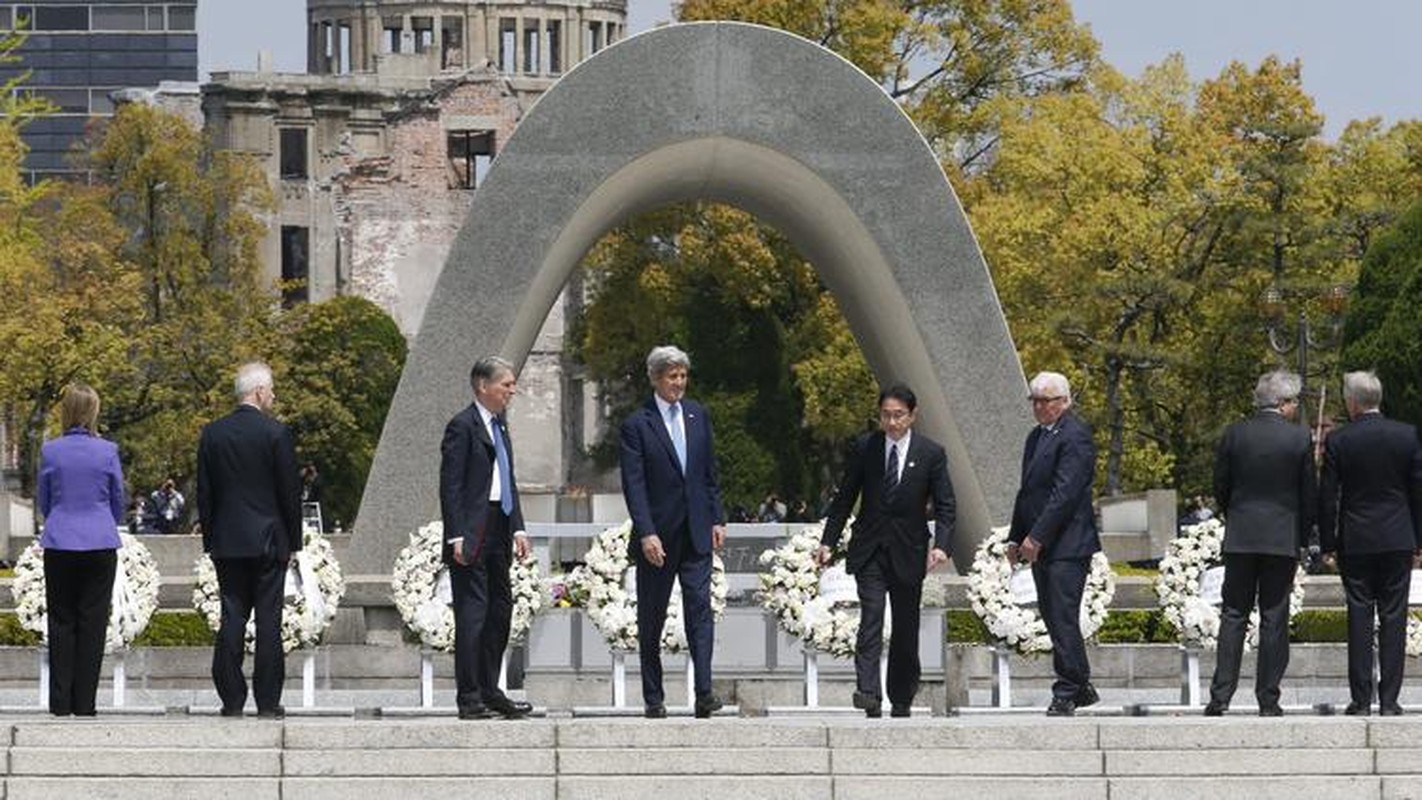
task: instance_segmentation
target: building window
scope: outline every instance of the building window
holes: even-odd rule
[[[92,8],[92,29],[100,31],[142,31],[146,29],[146,13],[144,7],[106,6],[97,6]]]
[[[603,24],[600,22],[589,22],[587,30],[588,34],[585,44],[585,51],[589,54],[594,54],[603,49]]]
[[[540,49],[539,32],[537,20],[524,20],[523,53],[523,71],[527,74],[537,74],[541,73],[540,64]]]
[[[281,178],[285,180],[296,179],[305,179],[309,177],[308,154],[307,149],[308,137],[306,128],[280,128],[279,155]]]
[[[34,6],[33,11],[33,17],[34,23],[31,28],[38,31],[81,31],[90,29],[89,8],[85,6]]]
[[[412,17],[411,21],[414,34],[414,52],[421,54],[432,52],[434,45],[433,17]]]
[[[89,93],[87,89],[79,88],[39,88],[33,90],[35,94],[40,96],[52,103],[57,107],[59,113],[68,113],[89,114]]]
[[[499,70],[505,74],[513,74],[517,69],[517,29],[515,20],[504,18],[500,20],[499,57]]]
[[[168,30],[177,31],[196,31],[196,6],[170,6],[168,12]]]
[[[493,159],[495,139],[493,131],[451,131],[448,135],[448,157],[452,173],[451,188],[464,189],[474,189],[483,182]]]
[[[0,7],[0,30],[14,30],[12,10],[10,7]]]
[[[337,46],[337,56],[338,62],[335,66],[335,72],[342,74],[350,73],[353,67],[350,62],[352,57],[352,29],[348,22],[343,21],[338,24]]]
[[[399,17],[384,17],[383,22],[382,53],[401,53],[401,42],[403,27],[403,19]]]
[[[280,231],[281,241],[281,257],[283,304],[288,307],[307,302],[309,297],[309,228],[297,226],[282,226]]]
[[[446,70],[464,67],[462,24],[463,20],[459,17],[444,17],[442,21],[441,68]]]
[[[166,29],[166,24],[163,6],[152,5],[147,6],[148,20],[148,30],[153,31],[162,31]]]
[[[547,41],[549,73],[556,75],[561,73],[563,68],[562,61],[562,34],[560,21],[551,21],[547,23]]]

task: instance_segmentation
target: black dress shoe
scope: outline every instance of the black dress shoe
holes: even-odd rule
[[[659,703],[657,704],[647,705],[644,710],[644,717],[650,719],[663,719],[667,717],[667,711],[665,705]]]
[[[1046,711],[1046,715],[1050,717],[1070,717],[1074,716],[1076,705],[1071,698],[1054,698]]]
[[[283,706],[279,705],[274,707],[258,710],[257,715],[258,719],[275,719],[279,720],[285,718],[285,710]]]
[[[852,704],[854,708],[867,711],[875,709],[881,708],[882,702],[881,698],[876,695],[865,692],[855,691],[852,696]]]
[[[239,718],[243,716],[243,708],[239,706],[232,707],[228,706],[224,706],[220,709],[219,713],[221,717],[232,718]]]
[[[1258,713],[1262,717],[1276,717],[1283,716],[1283,710],[1278,704],[1260,706]]]
[[[499,713],[482,704],[469,705],[461,706],[458,711],[458,718],[461,720],[481,720],[494,719]]]
[[[1350,702],[1344,710],[1344,714],[1350,716],[1370,716],[1370,706],[1367,704],[1362,704],[1355,702]]]
[[[713,713],[723,708],[725,704],[714,694],[707,694],[705,695],[700,695],[696,698],[694,706],[694,717],[703,719],[710,718]]]
[[[1078,708],[1084,708],[1096,704],[1100,699],[1099,694],[1092,684],[1088,682],[1080,688],[1073,699],[1074,704]]]
[[[1228,709],[1228,704],[1213,700],[1210,700],[1204,708],[1204,716],[1211,717],[1221,717]]]
[[[905,705],[893,704],[890,713],[891,717],[901,717],[906,718],[911,716],[911,709],[909,705]]]
[[[1396,704],[1389,704],[1381,707],[1379,711],[1380,716],[1402,716],[1404,712],[1401,706]]]
[[[485,700],[484,704],[487,708],[508,719],[515,719],[527,716],[532,710],[532,704],[522,701],[515,701],[503,695]]]

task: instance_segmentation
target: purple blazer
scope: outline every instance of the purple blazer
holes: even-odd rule
[[[122,471],[116,445],[81,428],[72,428],[59,437],[46,442],[42,448],[36,501],[44,520],[41,547],[59,550],[74,551],[117,549],[121,546],[117,528],[125,509]]]

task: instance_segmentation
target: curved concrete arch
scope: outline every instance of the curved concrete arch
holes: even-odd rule
[[[965,569],[971,546],[1010,515],[1022,437],[1031,422],[1025,404],[1026,384],[983,258],[960,206],[930,148],[896,103],[855,67],[829,51],[782,31],[738,23],[697,23],[662,28],[629,38],[579,65],[539,100],[501,151],[451,251],[408,359],[370,474],[349,558],[356,573],[385,573],[409,531],[437,516],[438,447],[443,424],[468,401],[467,373],[474,356],[495,351],[521,365],[555,299],[584,255],[603,233],[636,213],[681,200],[702,199],[731,203],[756,215],[783,232],[816,268],[839,303],[876,375],[908,382],[920,396],[920,429],[946,445],[960,510],[955,549]]]

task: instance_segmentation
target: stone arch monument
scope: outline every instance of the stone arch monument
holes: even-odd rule
[[[449,255],[410,352],[375,458],[356,523],[347,569],[364,574],[387,573],[408,532],[438,516],[438,447],[446,420],[471,400],[467,372],[477,355],[496,352],[521,365],[554,301],[587,250],[609,229],[640,211],[696,198],[729,203],[753,213],[785,234],[817,270],[836,298],[877,377],[908,382],[920,397],[920,429],[945,445],[958,502],[957,564],[966,569],[972,547],[992,525],[1006,523],[1017,485],[1021,442],[1030,424],[1025,381],[989,273],[958,201],[928,145],[896,103],[854,66],[826,49],[786,32],[747,24],[718,22],[668,26],[631,37],[577,66],[538,101],[500,152]]]

